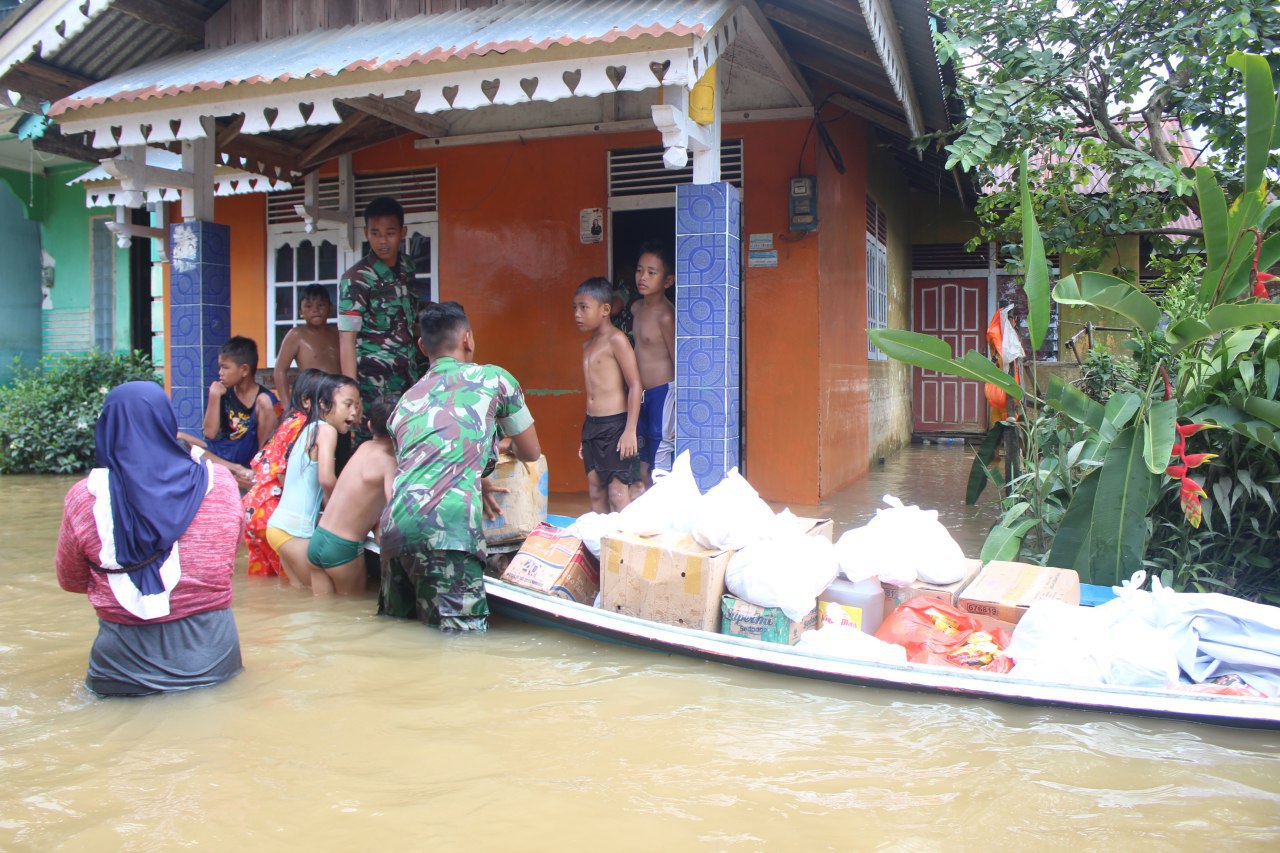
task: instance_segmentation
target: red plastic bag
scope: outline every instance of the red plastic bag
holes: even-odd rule
[[[1015,663],[1003,653],[1012,638],[1002,627],[986,633],[977,618],[940,601],[924,597],[917,597],[896,608],[883,622],[875,634],[878,639],[905,647],[909,661],[993,672],[1008,672]]]

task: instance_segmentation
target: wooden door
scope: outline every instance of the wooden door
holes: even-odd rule
[[[987,300],[987,282],[985,278],[916,278],[913,283],[913,331],[941,338],[950,345],[954,358],[971,349],[983,351],[986,323],[984,317]],[[913,367],[913,392],[914,432],[919,433],[977,433],[985,431],[987,418],[983,383]]]

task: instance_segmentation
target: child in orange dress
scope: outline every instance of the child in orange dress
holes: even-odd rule
[[[314,390],[326,374],[316,368],[301,371],[294,383],[290,399],[290,410],[263,448],[252,460],[253,485],[242,499],[246,520],[244,538],[248,551],[248,574],[252,576],[284,576],[278,554],[269,545],[265,536],[268,520],[278,504],[282,490],[281,478],[285,470],[290,449],[307,421],[305,413],[310,406]]]

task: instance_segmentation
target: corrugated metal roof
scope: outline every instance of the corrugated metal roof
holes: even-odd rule
[[[219,50],[180,54],[140,66],[93,85],[59,102],[50,110],[51,115],[110,101],[135,101],[200,90],[220,89],[228,85],[265,83],[332,76],[355,70],[390,71],[407,66],[488,54],[525,53],[556,45],[589,44],[665,34],[702,36],[735,5],[729,0],[615,0],[608,2],[561,0],[552,3],[524,2],[308,33],[273,41],[238,45]]]

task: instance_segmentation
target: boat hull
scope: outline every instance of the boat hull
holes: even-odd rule
[[[1234,727],[1280,729],[1280,700],[1196,694],[1154,689],[1076,685],[1020,679],[1006,675],[922,665],[900,666],[830,657],[787,646],[656,623],[541,594],[487,577],[486,588],[492,612],[525,622],[552,627],[591,638],[777,674],[809,678],[840,684],[885,688],[956,697],[986,699],[1040,707],[1056,707],[1174,719]]]

